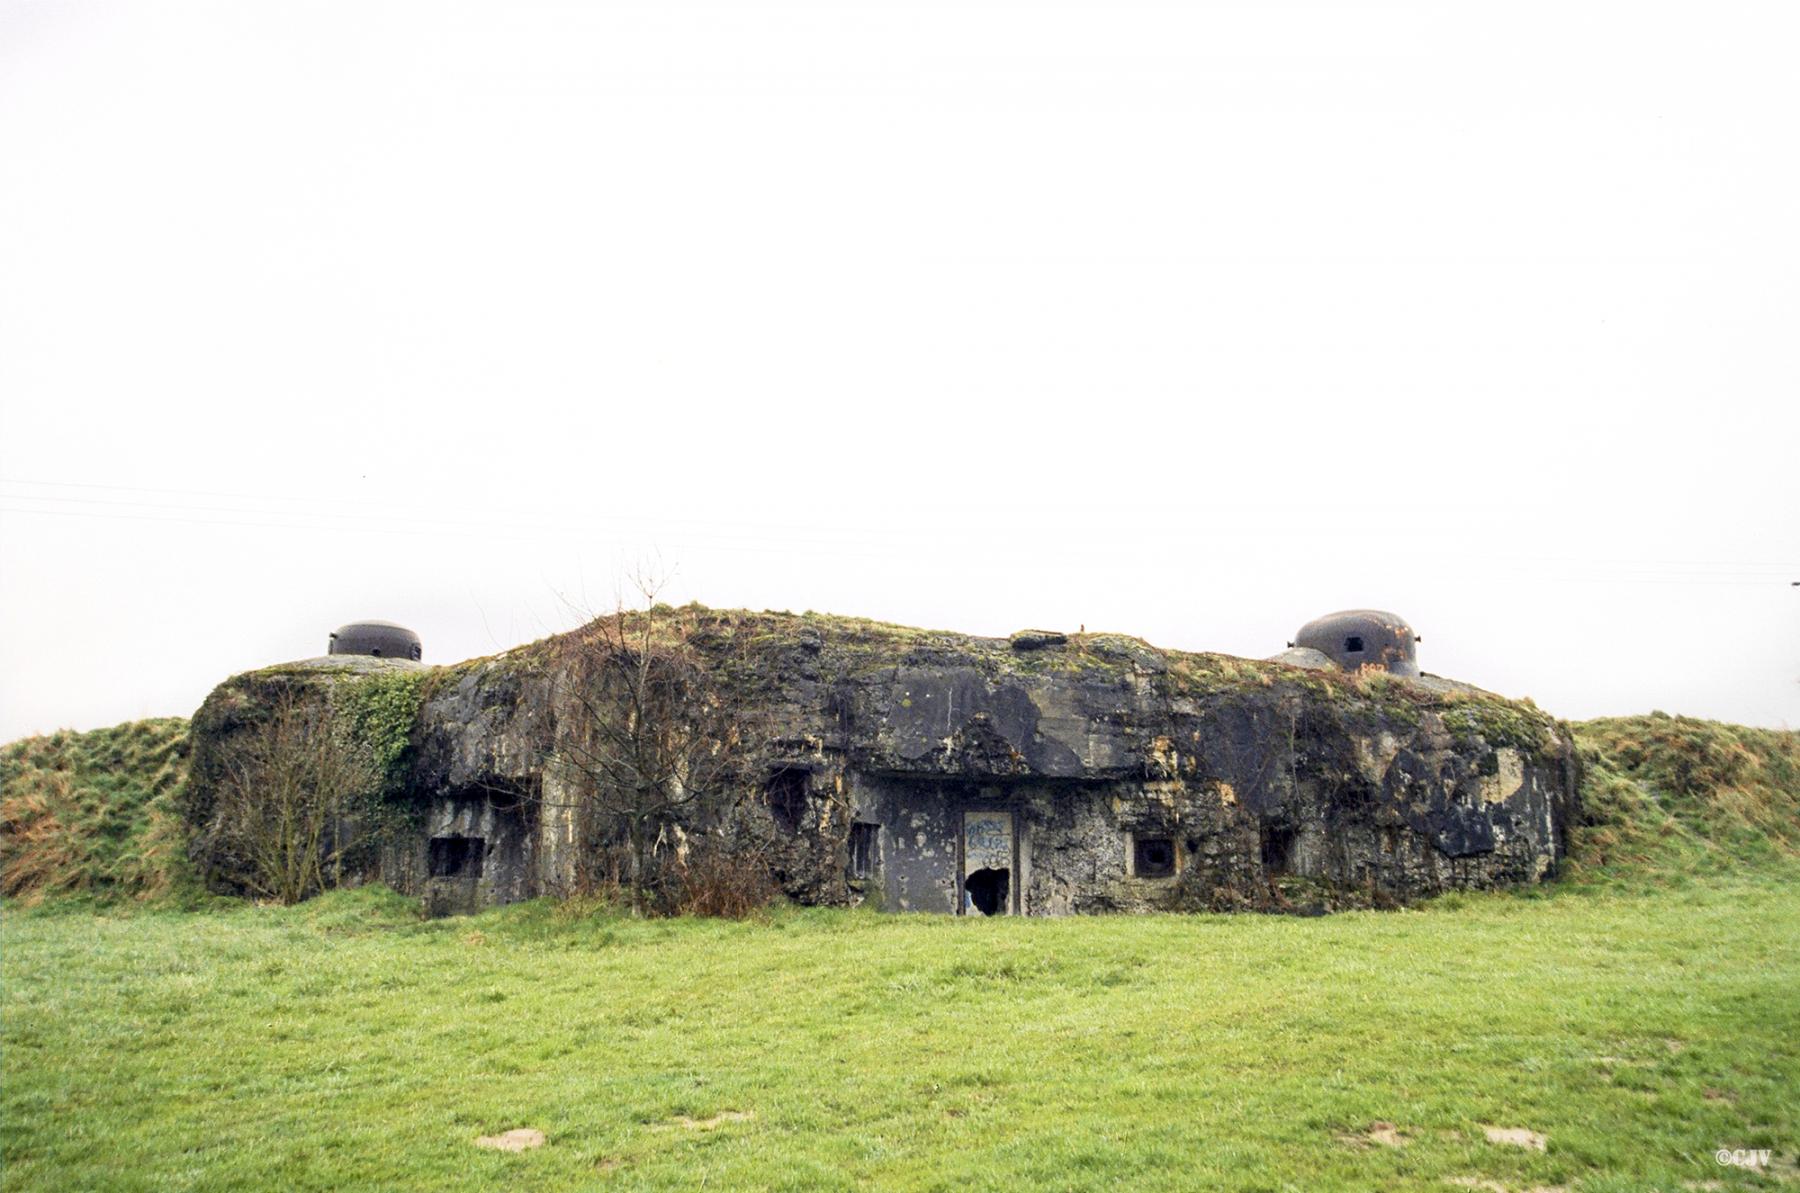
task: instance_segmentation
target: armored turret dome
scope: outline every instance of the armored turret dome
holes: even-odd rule
[[[1366,666],[1379,668],[1400,676],[1416,677],[1420,674],[1415,645],[1419,638],[1405,620],[1394,613],[1376,610],[1348,610],[1330,614],[1308,622],[1296,634],[1292,647],[1319,651],[1345,670],[1354,671]]]
[[[393,623],[379,620],[363,620],[340,626],[329,636],[328,653],[332,655],[359,655],[420,661],[422,655],[422,645],[419,636],[411,630]]]

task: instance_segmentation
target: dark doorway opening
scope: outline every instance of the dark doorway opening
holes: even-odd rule
[[[1292,871],[1293,853],[1296,834],[1292,828],[1265,825],[1262,830],[1261,851],[1264,870],[1271,874],[1286,874]]]
[[[452,836],[431,838],[429,845],[429,875],[434,878],[464,877],[480,878],[485,852],[485,839]]]
[[[873,875],[877,865],[879,833],[879,825],[859,822],[852,824],[849,842],[849,855],[848,876],[852,879],[864,879]]]
[[[807,802],[808,771],[796,769],[785,769],[776,773],[769,779],[765,789],[766,798],[775,824],[784,833],[793,835],[799,832],[805,817]]]
[[[984,915],[990,916],[1004,913],[1008,910],[1009,870],[1005,868],[994,869],[984,868],[975,871],[967,876],[964,883],[968,906]]]
[[[1361,653],[1364,649],[1364,644],[1363,639],[1359,636],[1351,636],[1346,638],[1345,649],[1347,653]]]

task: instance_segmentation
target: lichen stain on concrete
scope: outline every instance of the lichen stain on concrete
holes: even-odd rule
[[[1400,743],[1392,734],[1384,732],[1374,739],[1363,737],[1355,738],[1355,748],[1359,770],[1366,779],[1374,783],[1380,783],[1387,775],[1400,749]]]
[[[1486,803],[1502,803],[1510,799],[1523,787],[1525,780],[1524,760],[1518,751],[1510,747],[1502,747],[1496,751],[1498,771],[1495,775],[1481,777],[1481,798]]]

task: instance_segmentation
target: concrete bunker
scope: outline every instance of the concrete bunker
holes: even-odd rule
[[[422,645],[419,636],[409,629],[390,622],[375,620],[363,620],[340,626],[328,636],[328,655],[358,655],[418,661],[422,660]]]
[[[1408,677],[1420,676],[1415,644],[1421,640],[1404,619],[1391,612],[1363,609],[1336,612],[1310,621],[1297,632],[1289,648],[1317,651],[1345,670],[1354,671],[1369,667]]]
[[[727,676],[751,726],[727,789],[667,819],[655,864],[677,867],[687,847],[760,854],[778,886],[802,902],[868,903],[888,910],[973,915],[1035,915],[1261,905],[1284,876],[1294,889],[1379,890],[1402,899],[1440,890],[1542,880],[1562,855],[1577,773],[1568,744],[1540,712],[1434,676],[1417,683],[1325,684],[1284,667],[1216,664],[1112,634],[981,638],[809,615],[672,610],[656,616],[693,618],[695,659]],[[449,668],[424,690],[403,763],[407,822],[379,847],[380,876],[444,912],[574,891],[609,864],[609,841],[554,763],[564,656],[549,645]],[[390,623],[357,622],[335,632],[330,651],[374,657],[277,671],[224,685],[197,718],[196,790],[219,784],[247,702],[267,701],[275,681],[318,691],[407,667],[417,636]],[[1355,609],[1309,622],[1281,664],[1337,670],[1370,667],[1417,675],[1416,634],[1395,614]]]

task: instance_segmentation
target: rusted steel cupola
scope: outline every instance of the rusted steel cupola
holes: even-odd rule
[[[1379,668],[1397,675],[1415,677],[1420,674],[1415,646],[1420,639],[1404,619],[1393,613],[1375,610],[1350,610],[1333,613],[1308,622],[1297,633],[1291,646],[1317,650],[1346,670],[1354,671],[1365,666]]]
[[[393,623],[379,620],[363,620],[340,626],[329,636],[328,653],[332,655],[357,655],[414,660],[422,659],[422,645],[419,636],[411,630]]]

